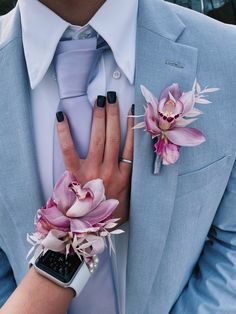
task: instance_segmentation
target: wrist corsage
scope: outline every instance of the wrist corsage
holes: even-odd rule
[[[36,231],[32,234],[27,236],[28,240],[33,246],[28,255],[32,253],[36,256],[42,251],[45,253],[49,250],[62,253],[66,255],[76,254],[88,264],[94,259],[94,256],[103,252],[106,246],[106,237],[111,251],[115,249],[112,244],[111,235],[125,232],[119,229],[113,229],[118,225],[119,218],[114,218],[113,213],[120,201],[114,199],[106,199],[104,185],[101,179],[92,180],[82,186],[70,172],[66,171],[54,188],[52,197],[47,202],[46,206],[38,210],[35,219]]]

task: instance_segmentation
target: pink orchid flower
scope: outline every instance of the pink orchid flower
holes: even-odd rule
[[[37,222],[36,226],[38,231],[42,234],[46,235],[53,229],[61,231],[81,234],[85,233],[98,231],[101,228],[99,224],[112,218],[112,214],[118,205],[119,204],[118,200],[112,199],[106,200],[104,187],[102,179],[98,179],[90,181],[83,186],[78,183],[75,178],[70,172],[66,171],[56,185],[53,193],[53,197],[49,199],[45,207],[41,208],[38,212]]]
[[[158,138],[158,139],[155,145],[155,150],[156,154],[162,157],[162,164],[167,165],[174,164],[179,158],[179,150],[181,146],[195,146],[204,142],[206,137],[198,130],[194,128],[188,128],[187,126],[197,119],[195,118],[203,112],[195,108],[194,109],[195,99],[194,89],[186,93],[182,93],[178,85],[179,84],[172,84],[163,91],[158,102],[157,98],[145,87],[141,85],[141,90],[144,97],[146,99],[147,105],[144,117],[144,121],[136,125],[135,128],[141,128],[145,127],[147,132],[151,134],[153,138]]]
[[[28,255],[34,251],[35,257],[42,250],[45,252],[49,250],[66,254],[76,254],[81,257],[85,258],[86,262],[90,261],[94,255],[102,253],[107,245],[105,239],[107,237],[110,251],[115,249],[112,244],[111,235],[121,234],[125,231],[118,229],[112,230],[118,225],[119,218],[113,218],[113,213],[120,201],[113,199],[106,199],[105,194],[105,188],[101,179],[92,180],[82,186],[70,172],[66,171],[54,188],[52,197],[48,200],[47,205],[37,211],[36,220],[36,232],[28,236],[27,239],[33,246]]]

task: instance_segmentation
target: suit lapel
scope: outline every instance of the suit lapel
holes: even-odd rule
[[[22,249],[22,245],[27,249],[26,236],[26,232],[30,232],[34,229],[33,220],[36,211],[42,204],[42,193],[37,170],[37,166],[32,134],[33,132],[31,114],[31,108],[29,92],[30,88],[28,79],[20,34],[20,19],[17,7],[12,14],[11,21],[12,24],[11,29],[10,38],[6,38],[7,44],[0,52],[0,66],[1,70],[0,81],[1,90],[0,105],[1,116],[0,133],[0,158],[1,162],[0,175],[0,197],[6,210],[6,215],[10,216],[15,227],[19,237],[18,241],[23,241],[18,247]],[[3,233],[9,230],[1,230]],[[13,250],[18,250],[15,246]],[[25,252],[19,252],[20,255]]]
[[[126,313],[143,313],[159,266],[167,238],[173,210],[178,176],[178,163],[170,166],[163,166],[159,175],[153,175],[153,161],[154,155],[151,137],[146,133],[135,129],[135,141],[134,162],[132,186],[130,222],[130,232],[127,275],[127,296]],[[197,56],[197,49],[176,42],[184,31],[185,26],[166,3],[152,0],[148,1],[142,0],[139,5],[139,11],[137,37],[136,68],[136,115],[143,114],[145,101],[140,92],[140,84],[144,85],[158,97],[163,89],[168,85],[177,82],[183,90],[190,90],[196,76]]]

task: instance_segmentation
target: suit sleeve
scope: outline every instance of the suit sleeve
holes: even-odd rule
[[[209,238],[206,242],[201,256],[187,285],[180,296],[170,314],[236,314],[236,163],[235,161],[228,184],[221,202],[218,209],[209,233]]]
[[[16,288],[16,285],[13,273],[9,262],[6,255],[2,249],[0,247],[0,308],[1,308],[8,298]]]

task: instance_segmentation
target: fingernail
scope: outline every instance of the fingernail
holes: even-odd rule
[[[135,113],[135,104],[132,104],[131,108],[131,112],[133,116]]]
[[[64,115],[62,111],[60,111],[56,113],[56,117],[58,122],[63,122],[64,120]]]
[[[103,108],[104,106],[105,108],[106,101],[106,97],[105,97],[101,95],[100,94],[97,98],[97,107]]]
[[[116,92],[112,91],[108,91],[110,92],[107,92],[107,99],[109,104],[113,104],[116,103],[117,95],[116,97]]]

